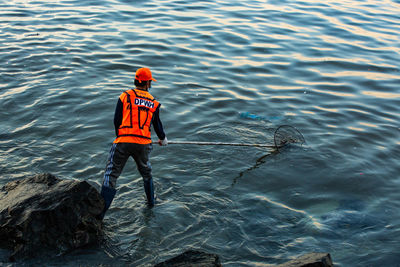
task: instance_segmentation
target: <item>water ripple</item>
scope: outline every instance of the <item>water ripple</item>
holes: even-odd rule
[[[100,3],[73,0],[51,3],[44,1],[15,1],[1,4],[0,19],[0,98],[2,127],[0,131],[0,163],[3,175],[0,184],[37,172],[51,172],[62,177],[85,179],[100,183],[109,147],[114,137],[112,118],[118,94],[133,86],[133,73],[138,67],[149,66],[157,80],[151,91],[162,104],[161,116],[169,139],[201,141],[273,143],[273,134],[278,124],[289,124],[298,128],[307,140],[308,150],[269,155],[270,151],[254,148],[169,146],[164,149],[154,148],[152,160],[160,205],[150,212],[144,209],[141,179],[130,161],[119,180],[119,192],[106,223],[118,222],[111,232],[111,244],[121,249],[109,249],[97,258],[105,263],[113,253],[122,261],[129,261],[140,267],[155,263],[187,248],[205,249],[221,255],[224,266],[238,266],[278,264],[307,250],[331,251],[335,263],[345,265],[391,265],[398,238],[399,217],[395,212],[399,199],[395,190],[398,186],[400,96],[398,88],[400,77],[399,67],[400,5],[394,0],[342,1],[239,1],[197,2],[166,0],[142,3],[122,0],[108,0]],[[79,256],[84,265],[96,265],[97,259],[85,255]],[[244,112],[266,120],[240,117]]]

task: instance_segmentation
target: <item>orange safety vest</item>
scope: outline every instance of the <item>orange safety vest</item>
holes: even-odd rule
[[[153,115],[160,104],[149,92],[137,89],[133,89],[124,92],[120,95],[120,99],[123,104],[123,115],[122,122],[118,130],[118,135],[114,142],[115,143],[130,143],[147,144],[151,143],[151,132],[150,128]]]

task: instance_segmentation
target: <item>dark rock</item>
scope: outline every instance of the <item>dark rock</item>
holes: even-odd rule
[[[184,253],[164,262],[155,265],[155,267],[220,267],[222,266],[219,259],[219,256],[215,254],[211,254],[199,251],[189,250]]]
[[[69,180],[61,180],[50,174],[41,174],[32,177],[7,183],[0,191],[0,247],[13,250],[10,260],[28,258],[45,254],[60,254],[84,246],[98,243],[102,235],[102,222],[97,218],[104,206],[103,199],[95,188],[85,181]]]
[[[283,264],[277,265],[277,267],[333,267],[333,265],[330,254],[326,253],[309,253],[290,261]]]

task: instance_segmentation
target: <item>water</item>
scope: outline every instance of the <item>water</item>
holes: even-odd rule
[[[399,266],[400,254],[399,176],[400,142],[400,71],[400,4],[397,0],[369,1],[256,1],[131,1],[121,0],[89,1],[15,1],[1,1],[0,22],[0,117],[2,126],[0,132],[0,185],[34,173],[50,172],[61,178],[87,180],[100,185],[108,153],[114,134],[112,119],[117,98],[122,91],[133,86],[133,73],[141,66],[151,67],[156,80],[151,91],[162,104],[161,117],[170,140],[262,143],[273,143],[273,132],[278,125],[289,124],[300,130],[307,141],[307,147],[270,155],[269,149],[213,146],[171,145],[165,148],[154,147],[151,158],[159,204],[150,211],[146,209],[141,179],[131,160],[118,181],[118,194],[105,220],[107,243],[98,248],[85,249],[54,259],[37,259],[37,265],[92,266],[102,264],[150,266],[191,248],[219,254],[224,266],[271,266],[311,251],[330,252],[337,266]],[[242,113],[253,114],[257,120]]]

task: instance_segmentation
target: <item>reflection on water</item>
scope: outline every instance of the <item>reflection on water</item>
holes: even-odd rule
[[[0,184],[39,172],[50,172],[62,178],[86,179],[99,184],[102,178],[108,150],[114,134],[112,119],[117,98],[122,91],[133,86],[133,73],[139,66],[151,67],[157,80],[150,92],[162,103],[161,117],[170,140],[274,144],[274,130],[281,124],[296,126],[307,140],[307,147],[277,153],[254,147],[238,147],[171,145],[165,148],[154,147],[152,162],[159,204],[150,212],[145,207],[141,179],[132,161],[128,163],[118,182],[118,194],[105,221],[107,242],[99,248],[87,249],[63,256],[64,265],[132,264],[136,266],[147,266],[169,258],[191,247],[220,254],[224,266],[246,266],[277,264],[309,251],[328,251],[338,266],[392,266],[399,258],[398,174],[400,97],[399,92],[399,3],[393,0],[343,1],[222,1],[214,2],[156,1],[139,4],[120,0],[98,3],[83,1],[36,2],[18,0],[0,4],[0,72],[0,116],[2,124],[0,132]],[[31,264],[42,265],[44,260],[38,259]],[[59,263],[58,258],[46,262]]]

